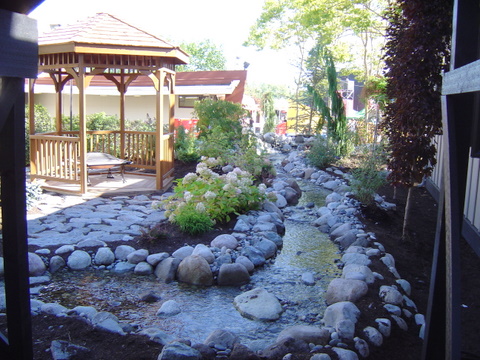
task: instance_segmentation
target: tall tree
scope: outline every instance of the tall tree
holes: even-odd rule
[[[177,71],[202,71],[221,70],[225,70],[226,64],[226,59],[221,48],[215,44],[209,39],[196,43],[186,43],[179,46],[190,55],[190,63],[187,65],[182,65],[176,67]]]
[[[271,132],[275,130],[275,125],[276,115],[272,93],[267,92],[263,95],[262,100],[262,105],[261,103],[263,113],[265,120],[264,128],[263,129],[263,133]]]
[[[396,0],[389,9],[388,14],[390,22],[387,32],[387,38],[385,60],[386,64],[387,96],[393,100],[386,105],[386,115],[381,125],[389,141],[391,156],[387,164],[390,170],[389,179],[395,184],[406,185],[409,189],[405,213],[403,237],[405,238],[408,222],[412,186],[431,174],[433,167],[436,163],[436,148],[432,138],[441,133],[441,111],[440,92],[442,79],[441,72],[446,69],[449,57],[449,47],[451,34],[452,0]]]

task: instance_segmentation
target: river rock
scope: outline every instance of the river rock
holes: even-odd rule
[[[338,360],[358,360],[358,355],[353,351],[346,349],[344,349],[339,347],[335,347],[331,349],[336,353],[337,357],[338,355]]]
[[[45,303],[40,306],[40,308],[41,312],[52,315],[59,316],[66,314],[69,310],[67,308],[57,303]]]
[[[342,249],[346,249],[354,243],[357,239],[356,234],[354,230],[349,231],[343,235],[337,238],[336,238],[334,242],[339,245]]]
[[[327,289],[326,295],[325,299],[326,299],[327,304],[331,304],[339,302],[346,301],[355,302],[362,297],[368,292],[368,288],[367,284],[363,281],[359,280],[353,280],[337,278],[331,281]]]
[[[237,263],[241,264],[246,268],[249,273],[252,273],[255,267],[253,263],[250,260],[250,259],[245,256],[241,255],[236,258],[235,263]]]
[[[115,256],[114,254],[109,247],[99,247],[97,251],[94,258],[95,264],[98,266],[102,265],[106,265],[107,266],[112,264],[115,260]]]
[[[82,250],[76,250],[68,257],[67,261],[67,265],[70,269],[75,270],[83,270],[90,266],[91,264],[91,259],[90,255],[86,252]]]
[[[257,267],[264,265],[266,261],[262,251],[252,246],[246,246],[243,252],[244,257],[245,256]]]
[[[203,244],[197,244],[194,249],[192,253],[192,255],[197,255],[201,256],[205,258],[209,264],[211,264],[215,261],[215,257],[210,248]]]
[[[42,260],[39,255],[35,254],[36,253],[29,252],[28,255],[28,262],[29,272],[30,276],[37,276],[42,275],[44,274],[46,270],[46,266],[44,262]]]
[[[379,291],[379,295],[383,302],[388,303],[386,304],[400,305],[402,304],[404,299],[402,294],[395,288],[391,286],[388,286],[385,285],[381,286]]]
[[[183,343],[178,341],[173,342],[168,344],[164,346],[162,350],[157,359],[158,360],[202,360],[202,356],[200,352],[187,345]]]
[[[274,242],[277,247],[277,248],[281,248],[283,245],[283,238],[276,232],[269,231],[265,232],[262,232],[258,234],[267,239],[273,242]]]
[[[178,267],[181,261],[181,260],[177,258],[170,257],[161,261],[156,267],[154,273],[156,277],[160,280],[164,281],[165,283],[169,283],[175,280]]]
[[[149,253],[147,249],[139,249],[127,255],[127,261],[132,264],[137,264],[143,261],[145,261]]]
[[[295,325],[285,329],[281,331],[276,340],[277,343],[281,343],[283,341],[288,338],[292,338],[298,340],[304,341],[308,343],[312,343],[316,345],[326,345],[330,337],[330,332],[326,328],[322,328],[317,326],[305,325]]]
[[[315,285],[315,281],[314,274],[310,272],[304,272],[303,274],[302,272],[301,278],[303,283],[308,286],[313,286]]]
[[[156,315],[160,317],[170,317],[179,314],[181,311],[179,304],[174,300],[169,300],[167,301],[161,305],[160,309],[157,311]]]
[[[207,261],[203,257],[196,255],[190,255],[181,261],[178,267],[177,272],[177,278],[180,282],[184,282],[193,285],[198,285],[211,286],[213,283],[213,275],[209,265]]]
[[[348,319],[344,320],[341,320],[336,323],[336,327],[335,328],[338,335],[340,339],[349,341],[353,339],[354,338],[355,328],[355,323]]]
[[[396,279],[396,283],[400,285],[401,287],[409,297],[411,294],[411,287],[410,283],[406,280],[402,279],[398,279],[397,281]]]
[[[308,345],[305,341],[300,340],[296,340],[292,338],[286,338],[281,342],[277,342],[268,347],[262,351],[262,358],[269,359],[283,359],[285,355],[289,354],[298,353],[307,353],[311,350]]]
[[[145,261],[154,267],[157,266],[160,262],[169,257],[169,255],[167,252],[163,252],[161,253],[157,253],[148,255]]]
[[[210,345],[214,345],[215,348],[220,349],[233,349],[234,345],[239,342],[238,336],[231,332],[226,330],[217,329],[210,333],[204,342],[204,344]]]
[[[339,226],[329,234],[332,239],[334,239],[338,238],[344,235],[351,230],[351,224],[349,223],[345,223]]]
[[[115,264],[113,270],[115,273],[122,274],[127,273],[134,270],[136,266],[136,264],[132,264],[126,261],[121,261],[116,263]]]
[[[288,204],[288,203],[284,196],[278,193],[276,193],[277,200],[275,201],[275,205],[280,209],[285,208]]]
[[[355,348],[362,358],[366,358],[370,355],[368,343],[364,340],[358,337],[355,337],[354,340],[354,344]]]
[[[71,343],[67,341],[61,340],[52,340],[50,347],[50,352],[53,360],[83,359],[91,357],[91,350],[85,347]]]
[[[248,271],[246,267],[239,263],[227,264],[225,263],[220,266],[220,269],[218,274],[217,281],[218,285],[223,286],[233,286],[242,285],[250,282],[250,276]]]
[[[251,225],[242,219],[238,219],[234,227],[233,231],[238,232],[247,232],[251,230]]]
[[[265,259],[267,259],[271,258],[275,256],[277,252],[277,247],[275,243],[274,242],[264,238],[256,242],[255,241],[254,247],[260,250],[262,253]]]
[[[294,189],[290,187],[286,187],[284,190],[284,196],[289,206],[294,206],[298,204],[301,193],[299,193]]]
[[[195,249],[191,246],[188,245],[181,247],[172,253],[172,257],[177,258],[181,260],[185,259],[188,256],[192,255],[194,250]]]
[[[145,261],[144,261],[137,263],[134,269],[134,274],[139,275],[149,275],[153,273],[153,268],[150,264]]]
[[[50,273],[52,274],[56,272],[67,265],[65,261],[62,257],[58,255],[55,255],[50,258],[49,269]]]
[[[232,235],[228,234],[221,234],[216,237],[212,240],[210,245],[217,248],[221,249],[221,248],[225,247],[228,249],[236,249],[238,246],[238,242],[236,238]]]
[[[381,334],[385,337],[389,337],[391,333],[391,323],[390,319],[386,318],[379,318],[375,319],[375,321],[377,323],[377,327]]]
[[[369,326],[363,330],[363,334],[364,334],[368,342],[377,347],[381,346],[383,342],[383,336],[376,328]]]
[[[341,260],[345,265],[352,264],[369,266],[371,263],[371,261],[368,256],[364,254],[354,253],[346,253],[342,256]]]
[[[135,248],[132,247],[128,245],[119,245],[115,250],[114,255],[115,253],[115,258],[120,261],[127,260],[127,256],[131,253],[135,251]]]
[[[262,209],[265,211],[269,212],[273,212],[277,214],[282,221],[284,220],[284,216],[282,212],[273,202],[269,201],[265,201],[263,204]]]
[[[346,301],[335,303],[327,307],[324,313],[323,322],[326,326],[336,327],[337,323],[342,320],[351,320],[355,325],[360,315],[360,311],[354,303]]]
[[[256,288],[246,292],[235,297],[234,301],[234,305],[241,315],[247,318],[255,320],[268,321],[277,320],[283,311],[282,307],[278,299],[272,294],[261,288]]]
[[[246,346],[242,344],[238,343],[236,343],[233,348],[228,359],[231,360],[259,360],[261,359],[259,355],[258,355],[252,350]]]
[[[346,279],[351,279],[362,280],[369,284],[373,284],[375,281],[375,277],[373,273],[368,266],[352,264],[349,264],[344,266],[342,270],[342,277]]]

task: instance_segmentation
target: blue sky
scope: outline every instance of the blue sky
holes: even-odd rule
[[[100,12],[106,12],[142,29],[170,41],[175,44],[198,41],[209,39],[222,48],[227,58],[227,69],[241,69],[245,60],[251,64],[248,70],[248,81],[252,83],[293,84],[294,68],[291,64],[295,61],[291,51],[277,51],[269,50],[257,51],[253,48],[242,47],[242,43],[247,39],[250,27],[254,24],[261,12],[263,4],[263,0],[177,0],[173,1],[157,0],[137,0],[127,3],[116,0],[85,0],[81,2],[70,0],[47,0],[31,13],[30,17],[37,19],[40,32],[48,31],[50,24],[69,24]]]

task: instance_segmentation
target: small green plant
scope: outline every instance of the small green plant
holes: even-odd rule
[[[182,231],[191,235],[196,235],[204,233],[209,231],[213,229],[214,224],[212,220],[206,212],[199,212],[193,208],[187,207],[180,211],[176,216],[173,222],[179,226]]]
[[[335,144],[322,136],[318,136],[312,145],[308,153],[307,154],[307,158],[311,165],[321,169],[326,167],[332,164],[337,160],[336,153],[336,149]]]
[[[365,154],[358,168],[354,169],[352,173],[351,187],[353,192],[361,203],[365,205],[369,205],[373,203],[375,194],[378,190],[381,187],[387,183],[385,171],[380,171],[380,167],[384,162],[384,158],[381,153],[373,151],[371,153]]]

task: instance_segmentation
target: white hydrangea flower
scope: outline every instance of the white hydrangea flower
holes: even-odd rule
[[[204,195],[204,198],[208,200],[212,200],[212,199],[216,198],[217,194],[215,194],[215,193],[211,191],[207,191]]]
[[[184,178],[182,183],[186,185],[186,184],[190,184],[196,181],[198,177],[195,173],[187,173]]]
[[[168,218],[168,219],[170,222],[174,222],[175,218],[175,214],[173,212]]]
[[[222,189],[226,192],[229,192],[235,189],[234,188],[232,185],[233,184],[228,183],[224,185]]]
[[[186,202],[188,202],[192,200],[193,196],[189,191],[185,191],[184,194],[184,198]]]
[[[265,194],[267,188],[265,184],[263,183],[262,183],[258,185],[259,192],[262,194]]]
[[[196,211],[198,212],[202,212],[200,213],[206,212],[206,208],[204,204],[202,202],[198,202],[196,206]]]

